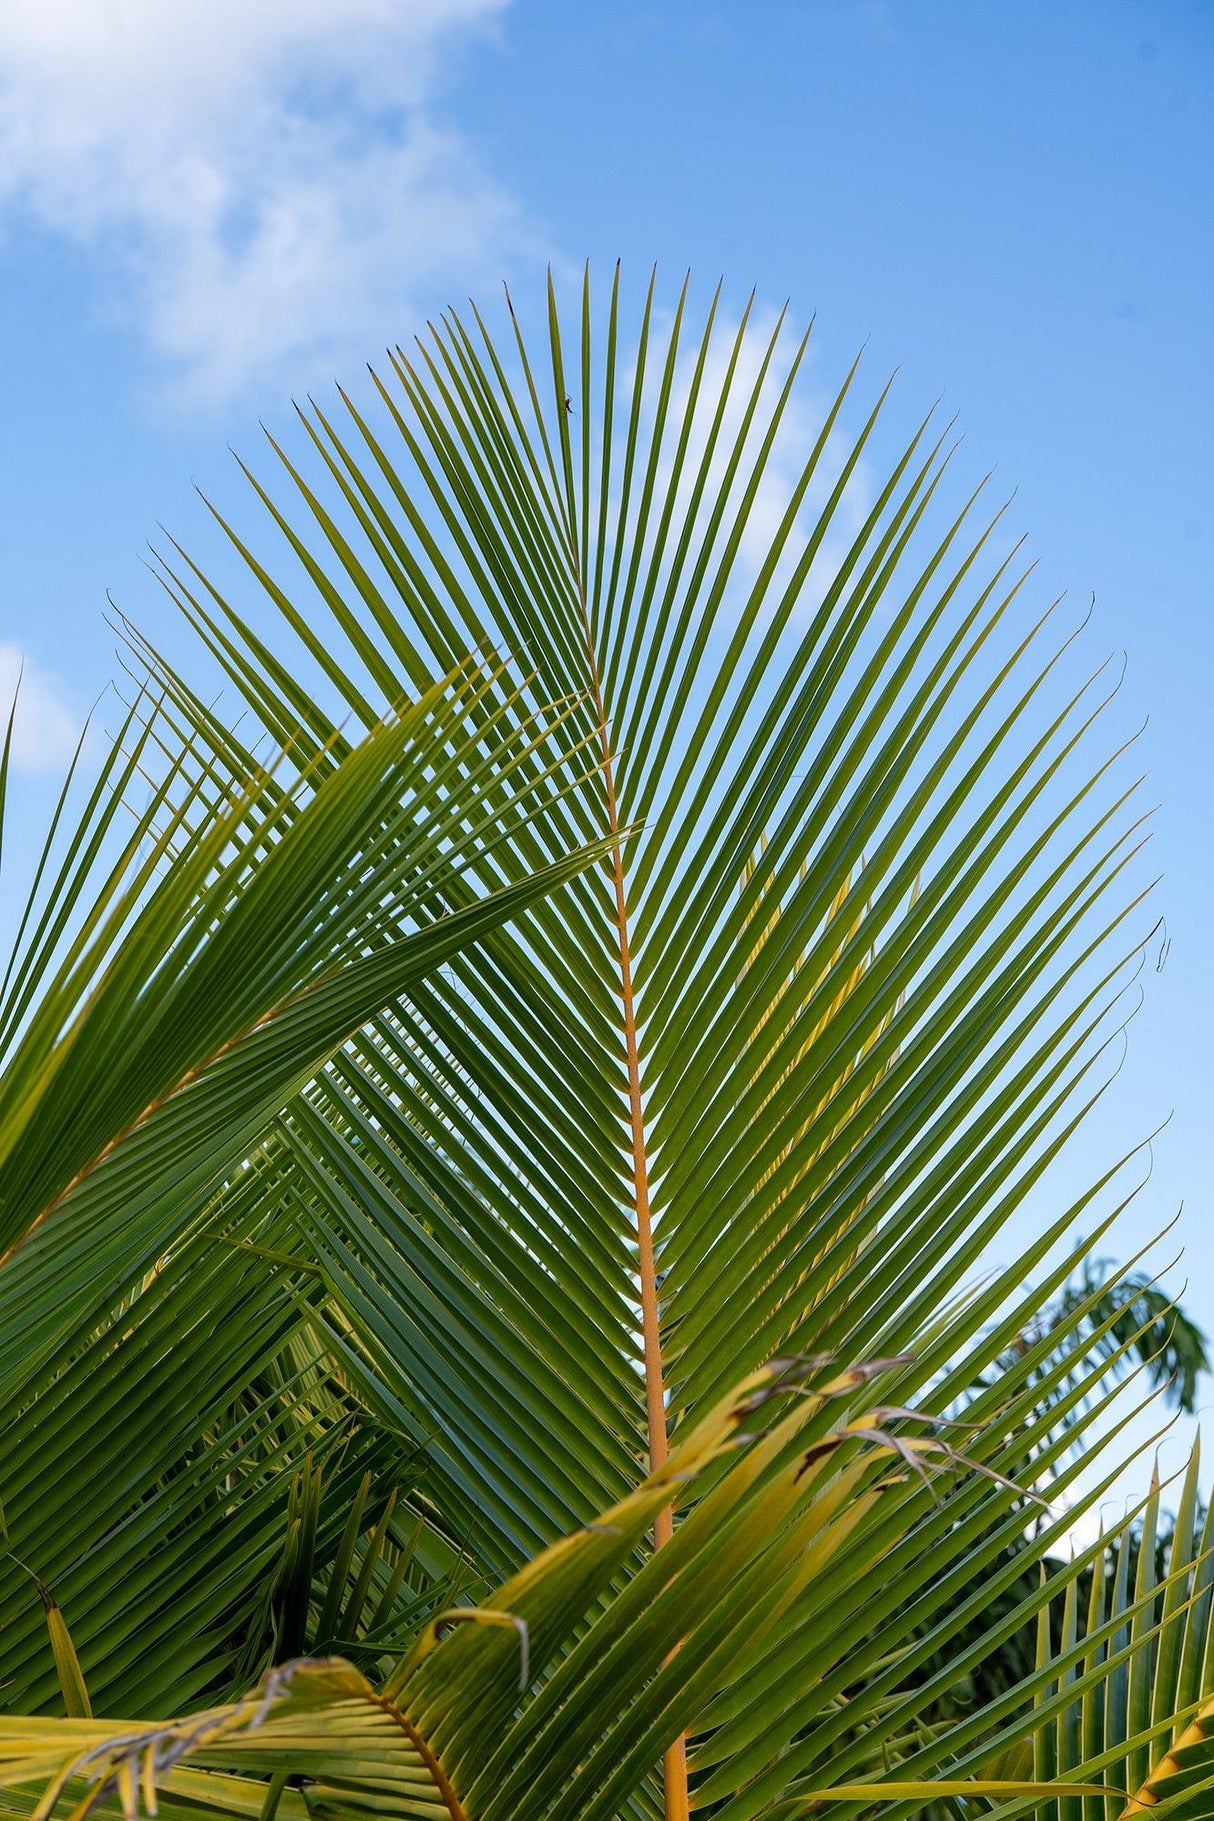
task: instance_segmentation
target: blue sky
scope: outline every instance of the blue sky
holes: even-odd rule
[[[1092,649],[1127,652],[1126,724],[1142,719],[1171,952],[1134,1027],[1128,1063],[1074,1164],[1078,1175],[1173,1112],[1150,1186],[1126,1224],[1125,1250],[1184,1202],[1190,1304],[1214,1331],[1211,865],[1212,534],[1214,9],[1209,0],[989,0],[753,0],[753,4],[565,5],[525,0],[10,0],[0,19],[0,340],[5,373],[3,521],[0,525],[0,686],[26,654],[21,828],[37,823],[72,726],[114,668],[104,591],[174,649],[177,637],[138,557],[160,519],[190,543],[206,536],[190,484],[232,491],[229,443],[253,450],[258,416],[284,423],[289,395],[348,373],[443,305],[507,276],[521,295],[544,270],[660,264],[672,287],[687,265],[707,284],[724,273],[727,300],[819,312],[812,375],[826,387],[865,338],[874,378],[900,363],[899,408],[911,414],[940,394],[966,430],[965,474],[994,464],[1040,565],[1039,596],[1097,597]]]

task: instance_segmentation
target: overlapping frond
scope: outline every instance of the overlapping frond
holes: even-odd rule
[[[282,1109],[357,1029],[458,947],[588,862],[580,853],[538,875],[518,864],[511,881],[456,909],[444,903],[443,885],[547,802],[560,785],[519,775],[545,730],[467,722],[501,669],[473,664],[393,712],[319,772],[283,759],[279,776],[192,733],[142,701],[103,766],[61,860],[49,843],[4,987],[3,1231],[8,1248],[0,1278],[0,1416],[6,1441],[2,1499],[8,1551],[0,1561],[7,1702],[37,1710],[56,1698],[34,1578],[49,1586],[69,1618],[89,1686],[108,1709],[167,1711],[249,1676],[280,1652],[281,1600],[268,1591],[290,1539],[289,1486],[305,1469],[325,1476],[312,1544],[317,1574],[331,1567],[359,1479],[370,1469],[377,1523],[395,1484],[410,1492],[368,1573],[382,1596],[421,1513],[427,1535],[379,1617],[379,1655],[398,1644],[407,1606],[452,1579],[463,1548],[414,1486],[422,1469],[407,1438],[375,1425],[337,1377],[320,1331],[320,1271],[302,1252],[290,1204],[274,1200],[266,1136]],[[117,839],[118,816],[159,741],[163,765],[128,838]],[[356,1623],[370,1589],[341,1605]]]
[[[748,1804],[715,1805],[711,1753],[699,1755],[695,1801],[712,1812],[801,1813],[824,1798],[866,1812],[884,1798],[909,1814],[923,1791],[1011,1814],[1066,1791],[1095,1798],[1094,1765],[955,1764],[942,1775],[896,1731],[882,1761],[878,1735],[887,1708],[827,1695],[863,1667],[865,1630],[880,1626],[878,1669],[897,1633],[856,1596],[884,1561],[921,1559],[935,1532],[991,1530],[991,1498],[1009,1513],[1021,1497],[1001,1470],[1020,1446],[1026,1410],[1014,1401],[961,1453],[933,1418],[882,1401],[903,1361],[876,1361],[842,1370],[820,1357],[754,1373],[676,1442],[666,1462],[616,1504],[540,1554],[483,1601],[438,1612],[377,1687],[340,1661],[289,1662],[234,1705],[169,1724],[12,1720],[0,1724],[0,1781],[47,1814],[56,1795],[93,1811],[242,1813],[303,1787],[308,1812],[377,1812],[604,1821],[625,1809],[657,1755],[705,1710],[719,1720],[717,1763],[731,1762],[730,1692],[744,1663],[752,1699],[775,1679],[789,1635],[813,1631],[815,1675],[801,1690],[803,1712],[819,1720],[785,1772],[786,1801],[770,1801],[771,1765],[753,1753]],[[640,1556],[657,1513],[673,1499],[684,1513],[666,1549]],[[1139,1587],[1116,1616],[1136,1626],[1149,1605]],[[1065,1629],[1057,1669],[1075,1655]],[[1086,1558],[1102,1568],[1103,1543]],[[1048,1625],[1048,1594],[1036,1601]]]

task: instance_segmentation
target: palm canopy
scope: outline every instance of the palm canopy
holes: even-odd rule
[[[61,1602],[94,1704],[169,1715],[306,1646],[353,1655],[383,1689],[341,1666],[285,1675],[201,1730],[141,1736],[148,1788],[198,1744],[207,1777],[256,1720],[255,1768],[287,1766],[270,1728],[296,1738],[335,1813],[364,1772],[360,1728],[390,1709],[405,1740],[386,1813],[555,1816],[800,1814],[832,1793],[839,1812],[957,1800],[976,1813],[1028,1801],[1026,1775],[974,1781],[995,1717],[930,1728],[934,1660],[1023,1568],[1024,1483],[1075,1484],[1071,1413],[1100,1402],[1104,1365],[1136,1344],[1103,1285],[1071,1302],[1054,1331],[1006,1354],[1084,1254],[1056,1254],[1110,1180],[1036,1225],[1014,1266],[964,1290],[1099,1090],[1092,1072],[1132,954],[1136,812],[1098,733],[1101,684],[1058,690],[1058,643],[1019,603],[1024,576],[976,497],[940,515],[947,437],[922,424],[855,512],[884,396],[844,443],[854,368],[781,493],[780,435],[795,411],[804,340],[781,362],[782,330],[687,328],[686,292],[664,319],[648,293],[636,344],[623,342],[618,274],[600,325],[588,281],[567,340],[551,289],[543,363],[532,361],[511,308],[505,348],[454,312],[374,383],[378,410],[302,411],[313,473],[276,444],[294,506],[253,482],[291,554],[287,582],[219,520],[284,633],[269,635],[176,546],[160,572],[278,760],[130,633],[146,686],[60,873],[31,916],[6,1002],[4,1262],[0,1350],[17,1497],[4,1496],[15,1550]],[[19,1649],[18,1707],[47,1703],[55,1678],[21,1568],[0,1589]],[[91,1751],[95,1791],[128,1807],[135,1756],[81,1717],[39,1765]],[[89,880],[122,794],[157,750],[165,756],[137,837],[94,898]],[[404,1642],[464,1574],[481,1617]],[[252,1812],[265,1790],[209,1783],[215,1812]],[[16,1729],[10,1784],[35,1783],[33,1734]],[[318,1714],[354,1741],[344,1767],[333,1741],[300,1742]],[[1043,1555],[1075,1514],[1040,1521]],[[43,1510],[51,1473],[64,1490],[54,1527]],[[107,1448],[106,1499],[86,1497]],[[934,1419],[964,1414],[963,1445]]]

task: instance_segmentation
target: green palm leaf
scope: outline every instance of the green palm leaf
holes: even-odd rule
[[[480,837],[541,811],[554,785],[517,779],[536,738],[466,720],[495,671],[473,666],[399,707],[318,779],[285,763],[288,786],[253,764],[211,799],[218,769],[154,713],[132,720],[104,765],[58,871],[48,849],[7,979],[3,1214],[9,1247],[0,1283],[0,1411],[7,1443],[2,1502],[11,1557],[0,1562],[9,1701],[34,1710],[54,1702],[55,1678],[26,1564],[66,1605],[90,1690],[106,1706],[171,1710],[258,1668],[277,1639],[258,1617],[289,1519],[288,1485],[309,1459],[325,1463],[331,1486],[320,1520],[318,1568],[331,1561],[359,1475],[376,1474],[375,1515],[413,1455],[399,1437],[376,1431],[337,1380],[318,1334],[318,1268],[301,1253],[289,1206],[267,1207],[268,1157],[259,1143],[291,1096],[365,1020],[454,950],[588,861],[584,853],[447,912],[440,891]],[[389,1651],[401,1610],[456,1574],[461,1541],[432,1522],[412,1572],[380,1616]],[[138,818],[133,841],[113,840],[123,794],[158,738],[171,755]],[[391,1552],[399,1562],[407,1527],[399,1518]],[[222,1219],[205,1212],[221,1184]],[[381,1596],[394,1563],[376,1577]]]
[[[844,445],[852,370],[789,482],[780,473],[806,343],[781,356],[782,331],[688,329],[686,293],[662,320],[649,290],[636,343],[624,341],[618,275],[600,324],[587,282],[569,343],[550,286],[542,362],[532,360],[512,308],[504,344],[452,313],[376,384],[376,410],[304,411],[304,454],[277,451],[294,505],[253,483],[285,545],[285,579],[223,518],[232,550],[282,630],[271,635],[175,546],[161,575],[251,719],[244,733],[131,636],[157,706],[134,717],[135,756],[113,761],[47,911],[34,914],[3,1004],[7,1262],[0,1277],[0,1389],[17,1421],[166,1251],[234,1239],[276,1319],[274,1358],[305,1361],[315,1399],[278,1463],[285,1481],[238,1551],[244,1582],[198,1619],[196,1670],[150,1669],[140,1704],[179,1709],[233,1610],[243,1615],[221,1682],[271,1611],[307,1635],[325,1601],[308,1589],[308,1474],[343,1423],[359,1434],[347,1475],[400,1486],[391,1557],[418,1515],[434,1538],[418,1598],[462,1556],[533,1639],[534,1697],[492,1669],[519,1647],[509,1628],[462,1627],[410,1671],[411,1715],[469,1817],[519,1812],[566,1817],[801,1814],[833,1788],[850,1814],[919,1762],[949,1802],[999,1720],[932,1733],[929,1662],[976,1617],[966,1592],[1019,1572],[1008,1551],[1028,1522],[1022,1485],[1074,1485],[1073,1416],[1107,1407],[1106,1370],[1138,1340],[1112,1285],[1082,1293],[992,1381],[988,1371],[1083,1261],[1057,1248],[1095,1213],[1114,1173],[1031,1229],[1013,1266],[964,1292],[993,1243],[1031,1220],[1042,1177],[1093,1099],[1137,931],[1135,790],[1104,741],[1100,676],[1079,684],[978,495],[940,516],[948,438],[921,424],[855,517],[853,491],[876,447],[884,394]],[[838,1399],[808,1396],[737,1464],[683,1483],[669,1466],[775,1355],[813,1360],[843,1379]],[[168,763],[126,862],[71,936],[59,912],[111,835],[112,802],[160,743]],[[256,1376],[252,1346],[244,1380],[205,1360],[207,1423],[171,1444],[198,1449]],[[245,1279],[213,1267],[217,1319],[267,1323]],[[550,1549],[598,1564],[545,1620]],[[78,1639],[87,1679],[106,1674],[102,1626]],[[965,1421],[962,1443],[907,1413],[918,1406]],[[1073,1514],[1041,1522],[1040,1550],[1057,1546]],[[35,1312],[28,1354],[12,1350],[20,1308]],[[156,1485],[168,1471],[150,1452],[130,1465]],[[511,653],[511,665],[468,666],[475,650]],[[877,1400],[863,1361],[887,1360]],[[22,1452],[41,1469],[32,1422]]]

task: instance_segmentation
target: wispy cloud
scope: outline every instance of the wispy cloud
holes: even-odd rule
[[[298,386],[401,332],[414,301],[440,285],[475,282],[497,272],[526,237],[519,211],[437,105],[441,86],[469,36],[490,32],[509,0],[172,0],[9,0],[0,10],[0,208],[25,210],[37,223],[96,251],[109,302],[133,313],[179,395],[194,403],[220,403],[251,383],[283,378]]]
[[[62,769],[74,749],[81,731],[81,719],[68,703],[67,693],[60,680],[32,663],[15,644],[0,641],[0,727],[7,726],[9,711],[16,695],[16,712],[13,725],[12,762],[20,770],[31,772]]]
[[[801,332],[785,323],[779,333],[773,358],[764,374],[764,357],[780,320],[776,309],[759,303],[752,311],[745,340],[735,356],[732,327],[718,331],[704,361],[700,390],[676,500],[676,515],[687,510],[714,416],[732,366],[733,371],[709,469],[704,497],[711,499],[724,484],[731,456],[741,441],[744,455],[730,489],[731,508],[736,511],[765,438]],[[829,400],[807,375],[808,359],[794,384],[746,514],[739,541],[737,578],[749,585],[766,562],[829,410]],[[842,494],[802,588],[801,601],[804,612],[827,590],[871,507],[875,492],[868,464],[861,459]],[[849,448],[845,434],[836,429],[828,438],[771,582],[768,599],[775,601],[790,580],[841,473]],[[671,419],[677,423],[686,415],[698,353],[688,342],[679,354],[671,391]],[[757,386],[759,401],[748,429],[745,416]],[[663,479],[669,478],[669,454]],[[628,374],[621,395],[632,382]]]

